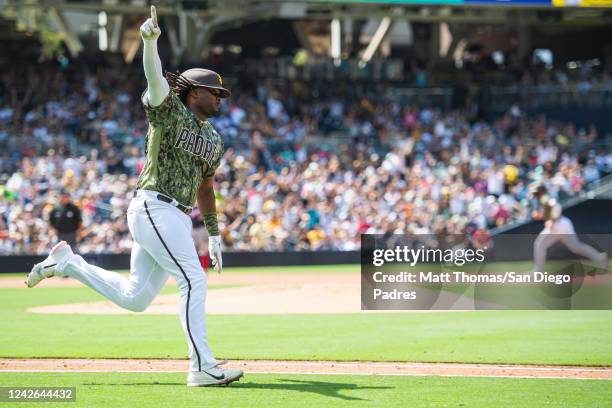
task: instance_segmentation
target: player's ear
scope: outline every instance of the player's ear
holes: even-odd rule
[[[197,88],[190,88],[188,92],[187,93],[187,98],[188,100],[191,99],[197,100],[199,96]]]

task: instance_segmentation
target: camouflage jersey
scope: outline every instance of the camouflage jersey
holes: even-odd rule
[[[144,98],[145,92],[142,99],[149,125],[146,137],[145,153],[146,162],[137,184],[138,189],[152,190],[173,198],[183,205],[190,207],[194,205],[197,191],[204,177],[212,176],[219,165],[224,149],[222,138],[208,121],[203,122],[184,105],[172,90],[160,106],[150,107]]]

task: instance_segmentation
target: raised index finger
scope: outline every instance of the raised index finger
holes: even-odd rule
[[[152,22],[154,26],[154,27],[158,27],[157,17],[155,5],[151,5],[151,16]]]

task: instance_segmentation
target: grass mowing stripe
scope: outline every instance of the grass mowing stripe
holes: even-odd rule
[[[462,314],[460,319],[453,313],[386,315],[273,315],[266,316],[214,315],[207,317],[210,344],[218,358],[241,359],[346,360],[538,364],[577,365],[612,365],[612,337],[609,313],[594,311],[562,312],[499,312]],[[11,310],[2,312],[11,314],[11,319],[0,319],[0,357],[78,357],[109,358],[185,358],[186,346],[177,315],[40,315]]]
[[[483,313],[360,314],[340,315],[208,315],[210,344],[219,358],[241,359],[349,360],[450,362],[579,365],[612,365],[612,314],[608,311],[496,311]],[[34,289],[18,288],[0,289],[0,312],[4,318],[0,320],[0,357],[185,358],[186,346],[177,315],[40,315],[25,312],[26,307],[103,300],[102,296],[85,287],[67,288],[43,288]],[[166,291],[174,291],[176,287],[167,287]],[[322,267],[308,268],[321,271]]]
[[[584,406],[603,407],[610,406],[611,390],[607,381],[587,380],[578,382],[563,380],[439,377],[355,376],[247,374],[242,380],[227,387],[191,388],[185,386],[186,375],[182,373],[19,373],[0,373],[0,386],[51,386],[76,387],[76,402],[65,406],[71,407],[108,408],[128,405],[135,408],[157,406],[256,406],[277,407],[414,406],[436,408],[454,406],[479,407],[535,407]],[[38,403],[19,403],[20,407],[39,407]]]

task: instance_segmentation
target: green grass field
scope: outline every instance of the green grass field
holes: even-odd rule
[[[335,315],[211,315],[207,317],[210,343],[218,358],[239,359],[351,360],[595,365],[612,366],[612,311],[484,311],[480,312],[417,313],[411,314],[366,313]],[[216,406],[222,402],[231,406],[318,406],[368,404],[436,407],[449,406],[612,406],[612,388],[607,380],[566,380],[429,377],[277,375],[249,374],[240,383],[227,388],[205,389],[186,389],[184,374],[70,373],[0,373],[0,385],[77,386],[78,406],[119,406],[129,396],[131,406],[188,406],[192,404]],[[29,289],[25,288],[0,288],[0,357],[186,358],[187,348],[178,317],[169,315],[44,315],[25,312],[27,307],[102,300],[101,296],[86,287]],[[333,267],[264,268],[271,272],[358,271],[352,266]],[[176,286],[167,286],[162,293],[176,293]],[[249,273],[248,269],[230,270],[223,273]]]
[[[43,373],[34,375],[27,373],[0,374],[0,386],[47,386],[76,387],[76,403],[65,403],[60,405],[67,407],[107,408],[116,406],[143,407],[240,407],[247,406],[270,407],[329,407],[367,406],[460,407],[607,407],[611,406],[612,392],[609,381],[596,381],[533,379],[434,377],[284,375],[251,374],[229,387],[203,388],[189,388],[184,386],[185,374],[175,373]],[[17,407],[40,407],[39,403],[18,403]],[[58,406],[58,403],[48,403],[49,406]]]

